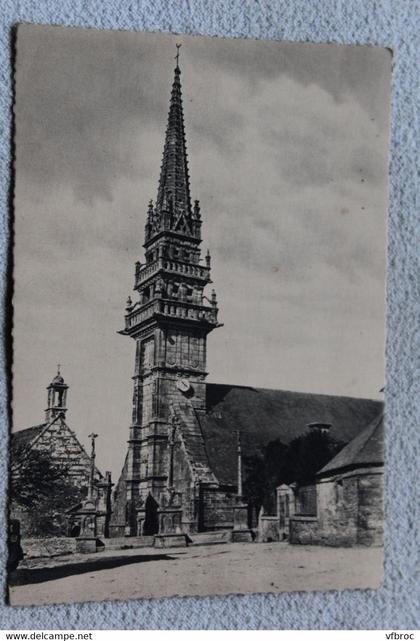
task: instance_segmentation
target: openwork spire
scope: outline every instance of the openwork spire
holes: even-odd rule
[[[169,230],[190,236],[199,236],[199,227],[196,223],[200,220],[200,213],[198,203],[193,208],[191,202],[188,167],[180,76],[181,72],[179,65],[179,49],[181,45],[177,45],[176,65],[174,73],[163,155],[156,204],[150,202],[146,230],[146,238],[154,235],[160,231]]]

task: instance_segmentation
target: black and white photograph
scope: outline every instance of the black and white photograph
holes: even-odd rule
[[[10,439],[8,562],[9,603],[18,606],[128,599],[378,588],[383,580],[383,523],[385,347],[385,289],[391,51],[382,47],[301,43],[115,31],[21,24],[16,31],[13,238],[13,424]]]

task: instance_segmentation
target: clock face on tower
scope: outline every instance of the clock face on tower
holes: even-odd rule
[[[188,392],[191,388],[191,386],[188,380],[186,379],[181,379],[176,382],[176,387],[184,394]]]

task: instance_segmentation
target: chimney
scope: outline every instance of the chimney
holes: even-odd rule
[[[315,421],[317,422],[312,422],[307,424],[307,426],[311,432],[315,433],[316,432],[323,434],[328,434],[330,429],[333,425],[330,423]]]

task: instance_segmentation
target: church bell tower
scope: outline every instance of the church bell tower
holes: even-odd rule
[[[47,407],[45,411],[45,422],[50,423],[59,417],[64,417],[67,411],[66,402],[68,387],[63,378],[60,372],[60,367],[58,364],[57,373],[47,388],[48,395],[47,396]]]
[[[179,64],[179,44],[177,52],[157,198],[149,203],[145,228],[144,263],[136,262],[134,289],[139,297],[134,303],[129,296],[126,304],[125,327],[120,333],[132,337],[136,344],[132,417],[128,447],[126,482],[126,534],[133,535],[139,534],[136,522],[136,510],[150,500],[159,505],[163,494],[171,483],[169,454],[171,434],[170,421],[172,404],[187,399],[196,412],[205,412],[206,336],[218,325],[218,307],[214,289],[208,298],[203,292],[210,282],[210,255],[208,251],[203,261],[201,257],[201,214],[198,200],[191,202]]]

